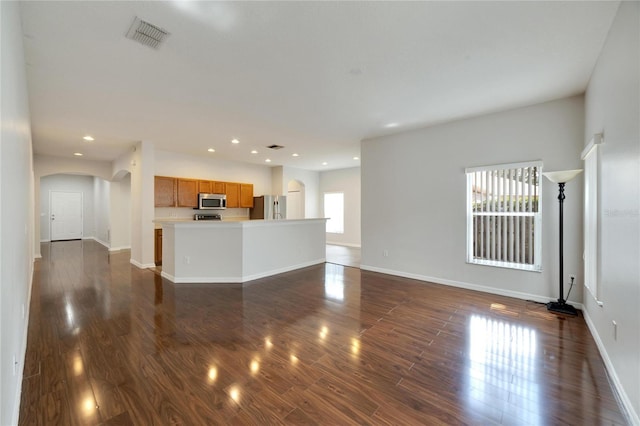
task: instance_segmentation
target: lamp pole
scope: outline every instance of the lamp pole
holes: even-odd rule
[[[558,183],[559,189],[559,193],[558,197],[559,203],[559,288],[560,292],[559,296],[558,303],[565,304],[564,294],[563,275],[564,277],[563,268],[564,261],[563,258],[563,207],[565,196],[564,192],[565,182]]]
[[[563,206],[565,198],[564,188],[566,183],[576,177],[583,170],[566,170],[568,171],[551,172],[543,173],[550,181],[558,184],[559,192],[558,198],[559,204],[559,297],[557,301],[547,303],[547,310],[572,315],[577,315],[577,311],[575,307],[566,303],[564,296],[564,287],[563,282],[564,270],[563,247]]]

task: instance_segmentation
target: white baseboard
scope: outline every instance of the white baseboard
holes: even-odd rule
[[[416,274],[365,265],[361,265],[360,268],[366,270],[423,281],[483,292],[526,300],[532,300],[537,302],[546,303],[555,299],[539,295],[514,291],[470,283]],[[572,302],[577,308],[582,309],[582,304]]]
[[[133,259],[130,259],[130,263],[139,268],[140,269],[144,269],[151,268],[156,266],[155,263],[143,264]]]
[[[123,246],[119,247],[110,247],[108,251],[111,252],[123,250],[129,250],[132,248],[129,246]]]
[[[96,237],[89,237],[84,239],[92,239],[102,245],[107,248],[109,248],[109,243],[105,242],[100,239]]]
[[[178,278],[163,271],[161,272],[161,276],[171,281],[176,284],[187,283],[208,283],[212,284],[233,283],[244,283],[258,279],[283,273],[319,264],[325,263],[326,259],[323,258],[295,265],[268,271],[256,274],[227,277],[218,277],[214,278],[210,277],[194,277]]]
[[[640,425],[640,416],[635,411],[632,403],[624,389],[618,375],[608,354],[606,348],[599,335],[596,328],[587,311],[583,309],[583,315],[592,336],[596,343],[610,378],[620,399],[627,418],[632,424],[637,426]]]
[[[329,245],[336,245],[350,247],[357,248],[361,248],[361,244],[357,244],[349,243],[338,242],[326,241],[326,244]]]

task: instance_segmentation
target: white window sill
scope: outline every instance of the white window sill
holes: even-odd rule
[[[510,262],[497,261],[483,260],[473,259],[475,260],[467,261],[468,264],[497,267],[502,268],[519,270],[531,272],[542,272],[542,268],[538,265],[532,265],[522,264]]]

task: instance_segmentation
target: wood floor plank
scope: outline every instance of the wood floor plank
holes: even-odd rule
[[[628,424],[609,382],[600,353],[582,316],[568,317],[548,312],[545,306],[537,303],[418,281],[327,263],[253,281],[248,285],[171,284],[153,271],[139,269],[129,264],[129,251],[111,252],[91,240],[42,243],[42,257],[35,265],[20,409],[20,425],[162,425],[166,424],[415,425]]]

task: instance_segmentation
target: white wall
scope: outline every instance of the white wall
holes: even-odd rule
[[[40,241],[50,241],[50,197],[51,191],[60,191],[81,192],[83,195],[83,238],[91,238],[96,236],[95,230],[96,220],[94,216],[94,179],[92,176],[70,175],[52,175],[40,178],[40,201],[39,205],[40,209],[39,213],[40,223]]]
[[[364,141],[361,145],[362,159],[362,268],[375,270],[519,297],[547,300],[558,298],[558,217],[557,186],[543,179],[542,186],[543,226],[542,245],[542,273],[466,264],[466,188],[465,167],[537,160],[542,160],[546,171],[576,169],[582,166],[580,158],[584,137],[584,98],[579,96]],[[582,283],[582,177],[567,184],[565,205],[564,266],[565,276],[575,272]],[[582,298],[581,285],[571,292],[571,300],[580,302]],[[383,250],[388,250],[388,257],[383,256]]]
[[[600,165],[599,178],[600,204],[598,213],[600,218],[599,257],[600,270],[598,284],[603,307],[598,306],[589,293],[585,292],[584,305],[586,317],[607,364],[635,423],[640,425],[640,206],[640,53],[640,4],[636,2],[622,2],[588,86],[585,98],[585,143],[596,133],[604,133],[604,143],[600,149]],[[617,321],[617,340],[614,335],[612,321]]]
[[[38,237],[34,232],[34,187],[29,108],[21,25],[18,2],[0,2],[1,76],[1,93],[0,196],[0,412],[0,425],[17,424],[24,362],[30,293],[33,271],[34,239]],[[14,357],[17,364],[14,368]]]
[[[327,243],[361,247],[361,182],[360,177],[361,171],[359,166],[353,168],[341,169],[323,172],[320,173],[320,194],[321,205],[320,210],[324,211],[323,194],[326,192],[342,192],[344,195],[344,234],[339,234],[327,233]]]

